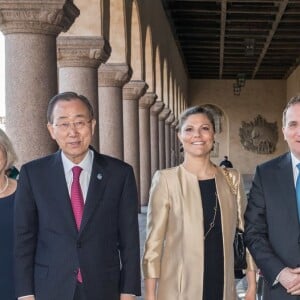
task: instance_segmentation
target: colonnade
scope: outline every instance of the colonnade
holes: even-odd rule
[[[6,68],[6,124],[7,132],[14,144],[19,157],[19,165],[25,162],[55,151],[56,145],[50,138],[46,126],[46,110],[49,99],[58,92],[68,91],[72,90],[89,98],[95,110],[97,125],[92,145],[102,153],[124,160],[133,166],[140,195],[140,205],[147,205],[151,176],[158,169],[174,166],[179,163],[179,143],[176,136],[176,127],[179,110],[175,112],[152,90],[148,91],[148,82],[132,78],[132,67],[127,63],[111,63],[109,59],[112,49],[106,40],[99,36],[57,36],[63,31],[67,31],[79,14],[79,10],[71,0],[44,1],[41,6],[40,1],[23,1],[0,1],[0,30],[5,34]]]

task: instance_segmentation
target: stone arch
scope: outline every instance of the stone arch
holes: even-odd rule
[[[174,80],[174,113],[177,118],[178,118],[178,105],[179,107],[178,102],[178,84],[176,78]]]
[[[126,23],[126,19],[125,0],[110,0],[109,3],[109,42],[112,49],[111,55],[109,59],[108,63],[114,63],[127,62],[127,55],[128,47],[126,38],[127,36]]]
[[[90,1],[82,0],[73,1],[76,6],[80,11],[80,15],[68,30],[68,31],[60,33],[60,36],[103,36],[103,21],[104,21],[102,8],[104,7],[109,0],[88,0]],[[106,8],[106,12],[108,12],[107,7]]]
[[[185,109],[185,106],[183,94],[181,87],[180,90],[180,94],[179,92],[180,102],[180,112],[178,113],[182,113]]]
[[[140,18],[137,4],[136,0],[132,2],[131,19],[131,25],[129,30],[130,34],[130,46],[131,44],[129,55],[130,65],[132,68],[133,72],[131,80],[142,80],[143,78],[143,70],[142,55],[141,30]]]
[[[170,72],[169,79],[169,107],[174,114],[174,98],[173,81],[173,77],[172,72]]]
[[[155,91],[155,85],[154,76],[153,69],[154,71],[153,64],[153,51],[152,36],[151,27],[149,26],[148,25],[146,30],[145,49],[145,68],[144,66],[145,72],[145,80],[149,87],[148,92],[152,92]]]
[[[158,46],[156,47],[155,60],[155,87],[158,101],[162,101],[163,100],[162,96],[162,81],[161,66],[160,51]]]
[[[164,59],[163,64],[163,76],[162,80],[163,90],[163,101],[168,108],[169,106],[169,98],[168,81],[168,68],[167,61],[168,60]]]

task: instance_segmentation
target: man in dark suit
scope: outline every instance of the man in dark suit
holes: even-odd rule
[[[263,164],[257,167],[256,172],[251,190],[247,209],[245,215],[245,241],[254,259],[261,271],[266,281],[264,292],[264,300],[293,300],[300,299],[300,230],[299,222],[300,196],[296,192],[297,180],[299,173],[297,165],[300,161],[300,96],[292,98],[288,103],[283,113],[283,133],[289,147],[290,152]],[[298,195],[299,201],[296,200]]]
[[[49,135],[58,143],[60,149],[57,153],[28,163],[21,168],[19,182],[15,200],[15,269],[17,296],[22,299],[51,300],[129,300],[140,294],[139,236],[137,215],[138,211],[137,191],[133,171],[129,165],[119,160],[98,153],[89,146],[91,141],[96,123],[91,105],[85,97],[72,92],[55,95],[49,103],[47,114]],[[75,169],[79,170],[79,178],[75,184]]]

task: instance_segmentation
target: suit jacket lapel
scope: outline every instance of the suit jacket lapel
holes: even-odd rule
[[[102,196],[106,186],[108,175],[108,171],[105,167],[104,161],[98,153],[94,151],[94,158],[91,176],[87,194],[86,202],[85,203],[83,216],[79,233],[80,235],[91,218],[97,207],[103,198]]]

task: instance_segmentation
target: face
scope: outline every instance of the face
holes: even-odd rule
[[[55,105],[53,111],[53,124],[48,123],[47,126],[51,136],[57,143],[67,158],[76,164],[80,163],[84,158],[92,139],[96,122],[94,119],[90,120],[89,112],[84,103],[75,99],[70,101],[58,101]]]
[[[299,159],[300,159],[300,103],[298,103],[291,106],[287,109],[286,116],[286,121],[283,128],[282,129],[284,137],[284,138],[288,144],[289,147],[291,152]]]
[[[213,125],[205,114],[199,113],[198,114],[190,115],[183,124],[182,128],[178,134],[178,138],[179,138],[183,146],[186,155],[190,155],[196,157],[209,155],[213,147],[214,139],[214,134]]]

